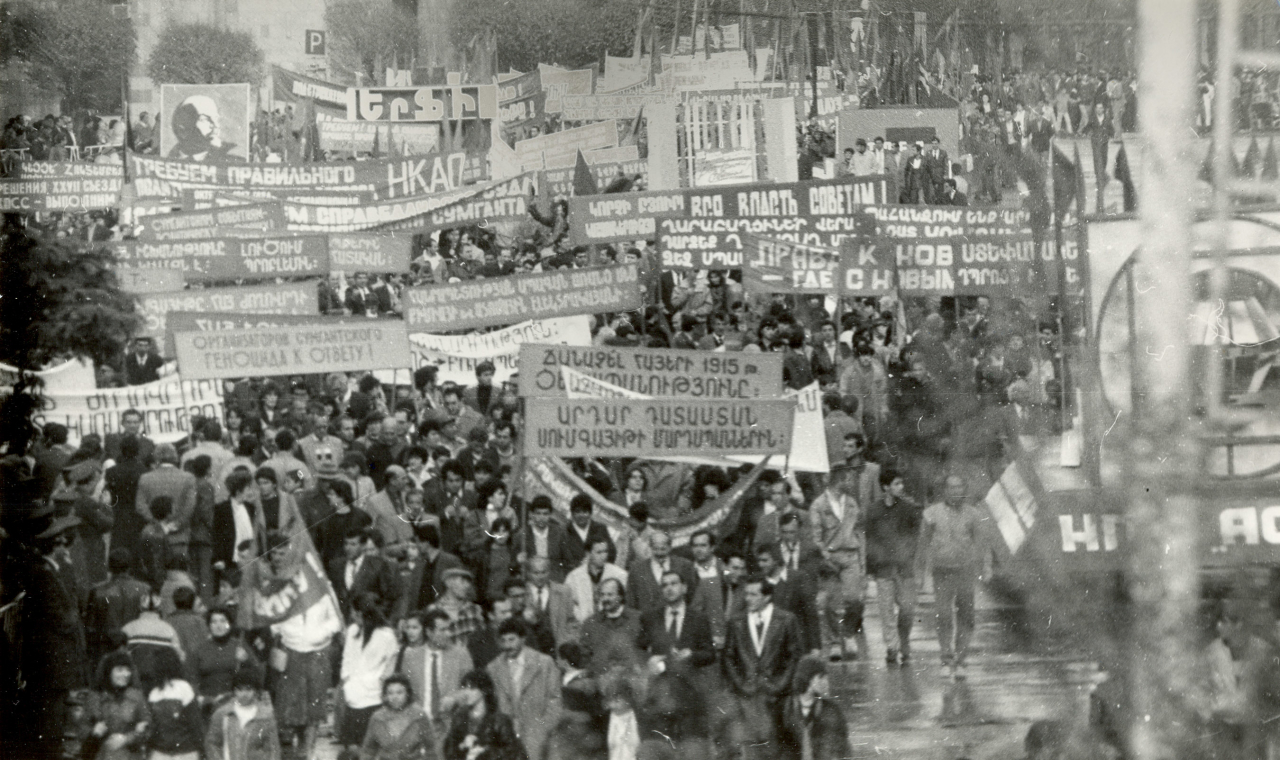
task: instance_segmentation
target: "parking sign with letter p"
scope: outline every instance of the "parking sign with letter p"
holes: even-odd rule
[[[326,30],[306,30],[305,43],[305,52],[309,55],[325,55],[326,51]]]

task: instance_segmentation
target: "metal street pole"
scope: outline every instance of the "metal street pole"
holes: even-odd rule
[[[1128,583],[1134,609],[1129,666],[1132,706],[1129,745],[1136,760],[1165,760],[1192,754],[1194,719],[1187,700],[1193,689],[1194,625],[1198,596],[1198,559],[1195,537],[1198,504],[1193,491],[1195,475],[1202,470],[1200,448],[1191,426],[1192,390],[1186,315],[1191,314],[1191,194],[1197,166],[1190,152],[1195,81],[1194,56],[1197,0],[1139,0],[1139,121],[1145,144],[1140,208],[1143,246],[1134,259],[1134,415],[1127,428],[1126,465],[1127,529],[1133,550],[1129,558]]]

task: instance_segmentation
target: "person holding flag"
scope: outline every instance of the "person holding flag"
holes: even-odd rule
[[[335,594],[307,531],[301,531],[289,536],[274,531],[267,534],[267,554],[244,563],[241,567],[243,573],[241,615],[246,630],[269,627],[273,645],[267,662],[276,673],[272,694],[278,722],[287,742],[295,747],[299,757],[312,757],[319,725],[326,719],[328,689],[333,685],[330,647],[333,637],[343,631],[343,625]]]

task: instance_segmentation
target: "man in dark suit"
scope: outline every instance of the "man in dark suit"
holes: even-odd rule
[[[137,437],[126,437],[119,441],[116,464],[105,472],[106,487],[115,499],[113,510],[114,519],[111,536],[111,546],[133,550],[145,522],[136,510],[136,497],[140,478],[148,471],[140,454],[141,442],[148,439]]]
[[[361,593],[370,592],[378,596],[385,610],[395,609],[401,594],[400,582],[397,570],[380,555],[381,533],[368,527],[351,531],[344,537],[343,556],[330,561],[329,577],[334,580],[334,589],[344,616],[349,615],[351,601]]]
[[[564,527],[552,520],[553,504],[547,495],[537,495],[529,504],[529,524],[523,531],[520,549],[526,559],[526,563],[536,557],[546,558],[550,564],[552,581],[563,584],[564,577],[574,567],[565,565],[570,561],[566,555],[566,532]]]
[[[757,570],[772,585],[772,604],[791,613],[797,619],[805,652],[816,652],[821,647],[821,627],[816,598],[818,584],[816,574],[811,575],[802,570],[794,574],[783,566],[780,559],[780,551],[777,543],[756,548]]]
[[[567,573],[581,564],[587,553],[588,548],[595,540],[602,539],[607,541],[609,546],[609,561],[613,562],[616,556],[616,549],[605,525],[592,519],[593,504],[589,496],[579,493],[570,500],[570,524],[565,532],[564,549],[562,555],[562,564]]]
[[[356,273],[353,277],[352,285],[348,288],[345,299],[345,305],[351,315],[360,317],[377,315],[378,311],[377,297],[368,286],[368,276],[364,273]]]
[[[576,602],[573,593],[563,584],[551,580],[551,563],[546,557],[532,557],[525,566],[525,574],[528,579],[526,609],[532,610],[539,620],[545,621],[551,631],[557,645],[575,638],[577,631]]]
[[[715,662],[715,652],[710,621],[705,613],[687,603],[688,596],[687,587],[682,576],[674,570],[668,570],[662,577],[663,606],[641,613],[641,646],[648,654],[652,664],[655,657],[661,659],[664,672],[681,672],[694,678],[699,685],[703,685],[702,670]]]
[[[68,445],[68,428],[60,423],[50,422],[43,426],[40,444],[34,451],[35,462],[33,472],[39,487],[39,496],[46,498],[51,495],[58,483],[63,469],[66,465],[74,448]]]
[[[444,572],[452,568],[462,567],[462,561],[456,556],[441,550],[439,533],[432,524],[414,528],[418,541],[419,555],[410,569],[401,595],[393,613],[393,621],[398,621],[411,612],[426,609],[445,591]]]
[[[26,597],[16,629],[23,632],[28,645],[20,648],[21,658],[18,664],[28,687],[20,692],[17,704],[8,706],[6,723],[8,728],[22,727],[16,742],[21,748],[14,752],[13,757],[60,757],[63,731],[68,711],[66,703],[69,692],[88,686],[86,645],[74,577],[70,572],[72,531],[80,522],[76,516],[55,517],[52,509],[45,507],[28,520],[33,524],[26,532],[33,535],[37,553],[21,570]]]
[[[129,574],[129,570],[133,562],[133,556],[128,548],[113,546],[108,559],[109,579],[95,586],[89,594],[85,618],[85,629],[90,660],[94,663],[111,648],[109,644],[111,634],[121,630],[126,623],[138,617],[143,599],[152,593],[150,586]]]
[[[811,359],[812,373],[823,388],[838,383],[841,365],[852,356],[851,350],[844,344],[839,342],[835,323],[825,319],[820,325],[817,343],[814,347]]]
[[[672,554],[670,534],[660,531],[652,531],[649,536],[651,558],[634,560],[628,569],[628,605],[644,613],[665,605],[661,579],[666,572],[675,572],[681,576],[687,589],[697,590],[698,575],[691,561]]]
[[[938,201],[943,205],[962,206],[960,207],[968,206],[968,200],[966,194],[958,190],[956,181],[952,178],[948,178],[944,180],[942,197]]]
[[[779,746],[783,760],[801,760],[806,757],[815,760],[838,760],[852,756],[846,719],[838,704],[829,697],[829,682],[825,664],[815,658],[805,658],[798,665],[792,685],[792,694],[784,702],[779,723]]]
[[[747,579],[744,585],[747,613],[730,621],[723,661],[723,671],[733,693],[738,699],[743,715],[746,759],[776,757],[774,718],[777,709],[790,691],[797,666],[804,654],[803,635],[794,616],[773,603],[774,586],[764,577],[758,575]]]
[[[445,551],[456,555],[462,550],[465,518],[476,506],[476,493],[465,487],[465,473],[461,464],[454,460],[449,460],[441,467],[439,476],[423,485],[426,512],[439,516],[441,524],[440,531],[440,546]]]
[[[924,157],[924,168],[932,194],[926,198],[928,202],[937,204],[945,203],[942,197],[945,180],[948,178],[949,168],[949,158],[946,151],[942,149],[939,138],[935,135],[931,140]]]
[[[125,377],[127,385],[141,385],[159,380],[159,371],[164,365],[164,361],[154,350],[154,345],[152,339],[148,337],[140,337],[135,339],[133,353],[127,356],[124,361]]]
[[[155,445],[151,439],[142,434],[144,419],[142,413],[136,409],[128,409],[120,414],[121,432],[107,434],[104,439],[103,446],[106,458],[118,462],[122,460],[121,442],[127,438],[135,438],[139,441],[138,458],[145,463],[153,453]]]

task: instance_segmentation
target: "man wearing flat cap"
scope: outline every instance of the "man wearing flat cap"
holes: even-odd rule
[[[68,710],[67,701],[70,692],[87,686],[87,650],[72,565],[70,547],[74,545],[79,518],[71,514],[58,515],[52,507],[37,508],[22,524],[19,539],[29,542],[36,555],[26,567],[20,584],[27,594],[21,609],[18,631],[40,632],[35,645],[21,647],[20,669],[26,686],[19,691],[17,703],[11,707],[16,725],[25,728],[17,743],[23,747],[14,757],[56,757],[61,755],[61,743]]]
[[[474,577],[470,570],[462,567],[452,567],[442,573],[446,589],[445,594],[428,607],[426,611],[441,610],[449,616],[449,625],[448,629],[454,644],[467,645],[470,635],[484,627],[484,616],[480,606],[470,601],[472,592]]]

